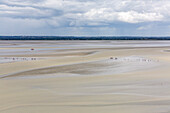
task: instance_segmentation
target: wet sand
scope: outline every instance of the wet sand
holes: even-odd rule
[[[170,41],[1,41],[0,44],[0,113],[81,113],[108,113],[112,112],[117,113],[166,113],[170,112],[170,65]]]

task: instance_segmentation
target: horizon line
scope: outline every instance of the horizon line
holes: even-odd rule
[[[74,35],[76,36],[72,35],[67,35],[69,36],[65,35],[67,36],[57,35],[0,35],[0,37],[170,37],[170,36],[133,36],[135,35],[131,36],[126,35],[128,36],[102,36],[104,35],[98,36],[78,36]]]

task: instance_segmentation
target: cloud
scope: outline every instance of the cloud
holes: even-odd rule
[[[7,2],[9,1],[2,3],[0,3],[0,17],[18,18],[29,19],[27,18],[36,19],[41,19],[39,18],[43,19],[55,16],[59,15],[58,16],[62,14],[62,11],[60,10],[48,8],[37,6],[39,5],[31,5],[30,0],[29,3],[25,2],[23,2],[19,3],[17,0],[17,2],[13,0],[13,2]],[[35,4],[37,3],[36,1]]]
[[[134,11],[117,12],[116,12],[109,8],[102,8],[100,9],[92,9],[88,12],[83,15],[84,18],[87,18],[87,20],[104,21],[112,22],[116,21],[120,21],[130,23],[149,22],[147,21],[160,21],[164,18],[163,15],[162,15],[158,13],[144,13],[144,12],[142,13]]]
[[[169,18],[170,13],[169,10],[170,9],[167,0],[165,3],[160,1],[155,1],[151,4],[150,5],[151,1],[142,1],[122,0],[118,1],[114,0],[113,1],[107,0],[91,0],[93,1],[85,0],[86,1],[78,0],[56,0],[58,1],[50,0],[18,0],[2,0],[0,3],[0,16],[2,17],[19,18],[32,18],[36,19],[43,18],[51,19],[53,17],[57,17],[64,18],[63,22],[64,21],[69,19],[73,21],[75,20],[80,21],[90,21],[92,20],[96,22],[94,23],[98,23],[102,21],[106,21],[110,22],[119,21],[130,23],[136,23],[152,21],[158,21],[167,20],[167,14]],[[163,5],[158,7],[158,3]],[[57,18],[56,21],[58,20]]]
[[[165,23],[170,21],[170,0],[159,0],[161,1],[153,0],[136,0],[138,1],[132,0],[0,0],[0,18],[7,18],[10,20],[14,19],[19,20],[41,21],[46,24],[46,28],[53,29],[57,29],[65,27],[76,28],[78,29],[84,27],[85,29],[93,27],[97,29],[102,28],[107,28],[107,31],[109,28],[120,29],[126,28],[131,24],[136,30],[143,29],[141,24],[146,24],[144,23],[151,24],[159,22]],[[143,25],[146,26],[148,25]]]

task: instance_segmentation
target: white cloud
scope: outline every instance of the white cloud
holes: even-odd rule
[[[158,13],[141,13],[133,11],[130,11],[126,12],[118,12],[117,16],[119,21],[121,21],[131,23],[147,22],[152,21],[150,22],[155,21],[160,21],[164,19],[164,16]]]
[[[147,0],[149,1],[143,0],[138,1],[130,0],[118,0],[120,1],[115,0],[109,1],[111,0],[95,0],[91,1],[85,0],[86,1],[76,0],[36,0],[38,1],[30,0],[2,0],[2,2],[0,6],[0,15],[1,17],[5,16],[18,18],[22,17],[29,18],[39,18],[37,17],[43,18],[47,18],[51,19],[52,17],[56,17],[60,16],[60,18],[64,18],[63,21],[70,19],[74,21],[75,20],[80,21],[84,21],[88,22],[93,20],[94,22],[98,23],[102,21],[106,21],[110,22],[119,21],[130,23],[150,22],[155,21],[164,21],[164,20],[168,21],[170,14],[170,1],[155,1]]]

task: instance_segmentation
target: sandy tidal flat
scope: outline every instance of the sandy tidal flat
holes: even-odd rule
[[[1,41],[0,44],[0,113],[77,113],[151,113],[170,113],[170,51],[170,41]]]

